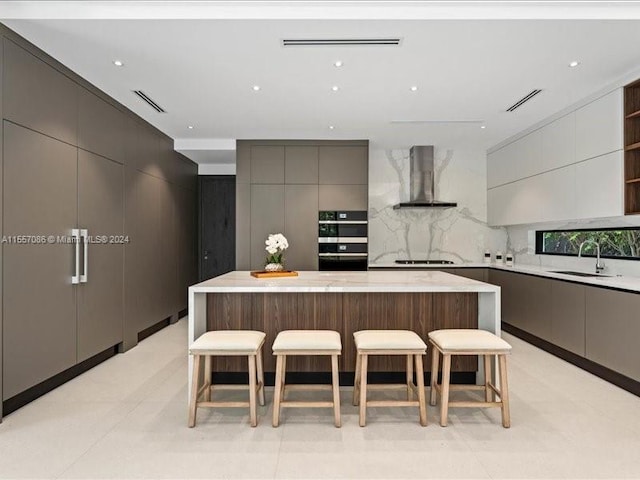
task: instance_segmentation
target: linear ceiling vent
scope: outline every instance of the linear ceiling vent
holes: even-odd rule
[[[284,47],[295,46],[400,46],[401,38],[370,38],[348,39],[336,38],[338,39],[283,39],[282,43]]]
[[[166,111],[153,100],[143,92],[140,90],[134,90],[133,93],[134,93],[159,113],[166,113]]]
[[[543,90],[540,89],[535,89],[519,100],[506,110],[508,112],[512,112],[518,108],[538,94]]]

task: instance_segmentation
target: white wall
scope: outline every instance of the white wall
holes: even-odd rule
[[[504,250],[506,243],[506,231],[502,228],[487,227],[486,180],[486,155],[483,149],[454,148],[448,149],[435,147],[436,187],[436,200],[457,201],[458,207],[449,209],[429,208],[393,210],[393,205],[409,199],[409,150],[388,150],[372,145],[369,154],[369,245],[370,263],[388,263],[400,258],[452,260],[456,263],[481,261],[485,249]]]

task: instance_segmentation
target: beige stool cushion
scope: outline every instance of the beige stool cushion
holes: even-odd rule
[[[192,343],[189,349],[191,354],[204,354],[207,352],[225,352],[229,351],[256,352],[264,341],[266,335],[265,332],[245,330],[234,330],[224,331],[218,330],[216,331],[210,331],[203,334]]]
[[[429,339],[442,350],[451,352],[462,351],[500,351],[509,352],[512,347],[504,340],[491,332],[475,329],[444,329],[430,332],[428,335]]]
[[[297,351],[301,350],[308,351],[334,351],[341,352],[342,348],[340,335],[337,331],[323,330],[289,330],[278,333],[273,345],[273,353],[285,353],[288,351]]]
[[[357,350],[426,350],[426,344],[415,332],[407,330],[364,330],[362,331],[354,332],[354,339]]]

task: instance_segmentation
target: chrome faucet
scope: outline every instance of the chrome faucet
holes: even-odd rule
[[[595,266],[596,273],[601,273],[605,268],[604,264],[601,260],[600,255],[600,246],[598,242],[592,239],[587,239],[580,244],[579,249],[578,257],[580,258],[582,253],[583,246],[588,243],[595,244],[596,248],[596,268]]]

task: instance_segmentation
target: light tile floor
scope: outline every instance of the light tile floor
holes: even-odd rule
[[[312,410],[285,410],[280,428],[271,428],[271,390],[267,389],[267,406],[260,409],[259,427],[250,429],[246,410],[200,410],[196,429],[186,428],[186,319],[141,342],[135,349],[113,358],[5,418],[0,427],[0,478],[53,478],[76,479],[99,478],[347,478],[352,479],[475,478],[640,478],[640,399],[509,335],[504,336],[514,347],[509,366],[512,407],[512,429],[502,429],[499,410],[452,409],[448,428],[439,427],[437,409],[428,407],[429,427],[420,427],[413,409],[370,409],[367,428],[359,428],[356,408],[350,405],[351,388],[344,388],[342,398],[343,428],[335,429],[330,411]]]

